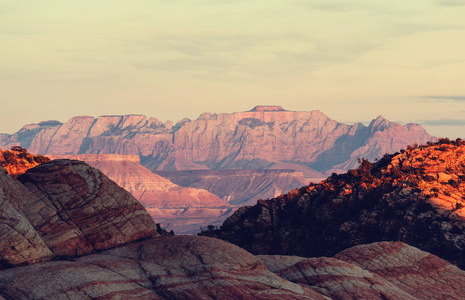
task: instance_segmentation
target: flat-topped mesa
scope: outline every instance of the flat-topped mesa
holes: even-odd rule
[[[111,154],[65,154],[61,155],[45,155],[52,160],[57,159],[63,159],[78,160],[87,162],[87,163],[95,161],[114,161],[131,162],[140,163],[140,159],[138,155]]]
[[[256,106],[251,110],[249,111],[254,112],[264,112],[281,111],[287,111],[280,106],[264,105],[258,105],[260,106]]]

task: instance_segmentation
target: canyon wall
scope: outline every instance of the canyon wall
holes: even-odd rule
[[[139,155],[142,164],[152,170],[245,169],[265,169],[280,163],[288,163],[299,164],[323,173],[340,172],[356,166],[358,156],[372,160],[380,157],[385,153],[393,153],[410,144],[427,142],[435,139],[418,124],[408,124],[403,126],[380,117],[373,120],[368,126],[358,123],[351,125],[343,124],[331,119],[318,110],[310,111],[287,111],[279,107],[268,106],[262,107],[258,106],[250,111],[244,112],[215,114],[205,113],[195,120],[184,119],[173,126],[169,121],[164,123],[154,118],[148,118],[142,115],[87,117],[75,117],[63,124],[50,122],[28,125],[13,135],[1,135],[0,140],[0,149],[18,144],[37,154],[114,154]]]

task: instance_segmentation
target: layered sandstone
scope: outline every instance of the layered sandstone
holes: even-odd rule
[[[116,154],[139,155],[143,165],[152,170],[232,169],[265,169],[277,163],[291,163],[305,165],[321,172],[341,171],[355,166],[358,157],[364,157],[371,160],[399,150],[409,144],[426,142],[434,139],[418,124],[401,125],[379,117],[366,126],[360,123],[349,125],[343,124],[329,118],[320,111],[286,111],[280,107],[262,106],[246,112],[214,114],[204,113],[195,120],[184,119],[173,126],[170,122],[163,123],[158,120],[140,115],[87,117],[74,117],[66,123],[47,126],[38,126],[32,129],[25,128],[21,129],[22,134],[3,135],[0,140],[0,148],[15,143],[28,148],[31,152],[41,154]]]
[[[459,299],[465,297],[465,293],[463,271],[458,268],[435,256],[399,242],[382,242],[365,245],[356,246],[339,253],[333,257],[305,258],[294,256],[270,256],[266,255],[258,256],[268,269],[283,278],[296,283],[307,285],[316,291],[333,299]]]
[[[386,240],[399,240],[434,254],[465,268],[464,252],[465,246],[465,219],[462,212],[464,204],[463,194],[465,190],[464,176],[465,160],[465,143],[459,140],[454,143],[443,139],[441,142],[418,147],[409,147],[406,151],[392,155],[387,155],[373,165],[364,159],[359,168],[340,175],[335,174],[320,184],[307,186],[271,200],[259,200],[255,206],[241,208],[223,223],[221,230],[204,234],[211,234],[237,244],[253,253],[276,254],[290,254],[304,256],[324,256],[332,255],[351,246]]]
[[[332,258],[310,258],[278,256],[254,256],[240,248],[220,240],[193,236],[171,236],[155,238],[67,261],[55,261],[0,271],[0,294],[7,299],[79,299],[83,298],[102,299],[128,298],[145,299],[460,299],[464,297],[465,272],[437,257],[402,243],[377,243],[348,249]]]
[[[0,262],[0,269],[15,266],[50,260],[53,254],[43,241],[25,215],[21,212],[21,205],[24,201],[39,200],[29,190],[16,180],[8,175],[4,168],[0,165]]]
[[[55,256],[72,256],[88,254],[98,250],[103,250],[143,238],[156,235],[156,226],[142,205],[126,191],[117,185],[101,172],[82,162],[67,160],[54,160],[29,170],[17,179],[37,197],[23,197],[19,205],[21,210],[45,243]]]
[[[139,157],[135,155],[93,154],[79,155],[48,155],[51,159],[64,158],[84,161],[93,167],[101,171],[112,180],[130,193],[142,203],[154,220],[168,230],[173,230],[176,234],[195,233],[199,231],[201,227],[205,227],[210,224],[220,225],[232,212],[233,207],[224,200],[204,189],[192,187],[182,187],[161,176],[153,173],[139,163]]]

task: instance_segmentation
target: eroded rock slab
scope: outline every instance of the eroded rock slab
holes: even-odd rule
[[[0,165],[0,269],[9,267],[46,261],[52,258],[52,253],[42,240],[26,217],[21,211],[18,204],[24,199],[37,200],[35,196],[19,182],[8,175],[4,168]]]
[[[22,199],[21,209],[49,248],[58,256],[71,256],[87,254],[97,250],[102,250],[143,238],[152,236],[156,234],[156,227],[153,221],[141,204],[126,191],[118,186],[101,172],[82,162],[67,160],[57,160],[34,167],[18,178],[37,198]]]
[[[436,256],[399,242],[381,242],[368,245],[362,245],[353,247],[335,255],[335,258],[343,260],[359,266],[364,269],[383,278],[418,299],[465,299],[465,272],[457,267]]]
[[[138,299],[329,299],[305,286],[287,281],[270,272],[258,259],[241,248],[216,239],[191,236],[175,236],[150,239],[100,253],[79,258],[74,261],[57,261],[8,270],[0,271],[0,294],[16,299],[119,299],[123,298]]]

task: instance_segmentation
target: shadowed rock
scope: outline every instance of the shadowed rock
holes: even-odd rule
[[[39,200],[26,188],[20,183],[8,175],[4,168],[0,165],[0,269],[19,265],[35,263],[48,260],[52,258],[52,253],[34,229],[29,221],[20,210],[19,205],[25,198],[31,201]]]

